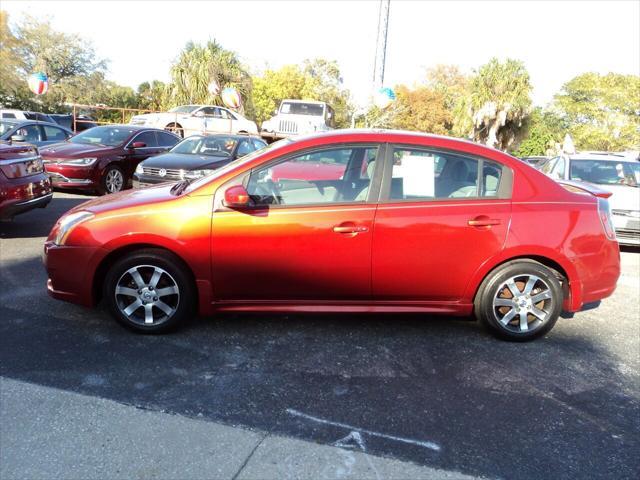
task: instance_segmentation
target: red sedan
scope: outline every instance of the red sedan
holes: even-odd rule
[[[44,171],[42,160],[35,146],[23,144],[19,145],[13,144],[0,143],[0,220],[8,220],[19,214],[35,208],[44,208],[50,201],[53,195],[51,185]]]
[[[222,311],[339,312],[417,312],[475,316],[500,338],[528,341],[551,330],[562,310],[572,312],[591,307],[614,291],[620,272],[619,251],[606,198],[608,193],[591,187],[561,184],[507,154],[465,141],[416,133],[346,130],[278,142],[198,180],[119,193],[82,204],[63,216],[53,228],[44,248],[51,296],[90,307],[103,300],[118,321],[139,332],[159,332],[180,325],[197,311],[205,316]]]

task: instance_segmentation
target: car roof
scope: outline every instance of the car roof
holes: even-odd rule
[[[608,161],[612,161],[619,162],[624,161],[633,162],[634,159],[623,153],[601,152],[579,152],[579,153],[568,155],[569,160],[589,160]]]
[[[298,103],[313,104],[326,105],[326,102],[319,101],[313,100],[290,99],[289,99],[283,99],[282,102]]]
[[[238,140],[249,138],[263,140],[262,138],[256,135],[246,134],[235,134],[215,133],[210,134],[198,134],[190,135],[189,137],[185,137],[185,140],[189,138],[195,137],[218,138],[230,138]]]

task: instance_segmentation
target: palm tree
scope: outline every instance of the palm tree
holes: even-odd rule
[[[172,81],[169,87],[169,106],[184,104],[221,104],[220,97],[209,92],[208,87],[212,81],[216,81],[221,89],[228,87],[236,87],[245,104],[250,98],[252,83],[249,75],[240,62],[235,53],[224,49],[216,41],[209,41],[204,45],[200,45],[189,42],[180,54],[177,60],[171,68]]]
[[[531,107],[531,87],[528,74],[522,62],[516,60],[508,59],[503,63],[493,57],[488,63],[482,66],[471,80],[470,85],[470,92],[463,107],[466,111],[472,127],[472,135],[474,139],[494,148],[507,149],[523,130],[523,122],[528,115]]]

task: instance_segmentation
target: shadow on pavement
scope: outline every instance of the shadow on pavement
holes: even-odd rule
[[[617,358],[593,339],[558,327],[545,339],[527,344],[503,343],[484,333],[475,322],[413,315],[222,315],[213,319],[198,319],[174,335],[142,336],[125,331],[103,313],[49,300],[43,289],[0,305],[0,376],[115,400],[147,409],[160,410],[331,444],[347,436],[352,429],[377,432],[397,439],[361,433],[368,452],[475,475],[509,478],[633,478],[640,467],[639,452],[640,413],[637,382],[619,370]],[[12,263],[9,272],[33,271],[39,286],[45,275],[30,258],[24,265]],[[326,423],[290,414],[294,411],[330,422]],[[422,447],[419,442],[434,442],[441,451]]]

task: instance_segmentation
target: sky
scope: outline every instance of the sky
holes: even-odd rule
[[[93,43],[98,56],[108,59],[108,79],[136,88],[142,82],[156,79],[168,82],[170,65],[188,40],[203,42],[213,38],[225,48],[235,51],[253,74],[317,57],[337,60],[345,83],[357,104],[364,104],[371,92],[378,20],[378,0],[226,1],[113,1],[55,1],[2,0],[0,7],[8,12],[12,22],[26,14],[49,20],[55,29],[76,34]],[[524,62],[531,77],[534,104],[545,106],[565,83],[578,74],[590,71],[640,75],[640,0],[566,1],[540,0],[535,1],[391,0],[384,86],[417,84],[425,79],[427,69],[438,64],[455,64],[468,74],[493,57],[518,59]]]

